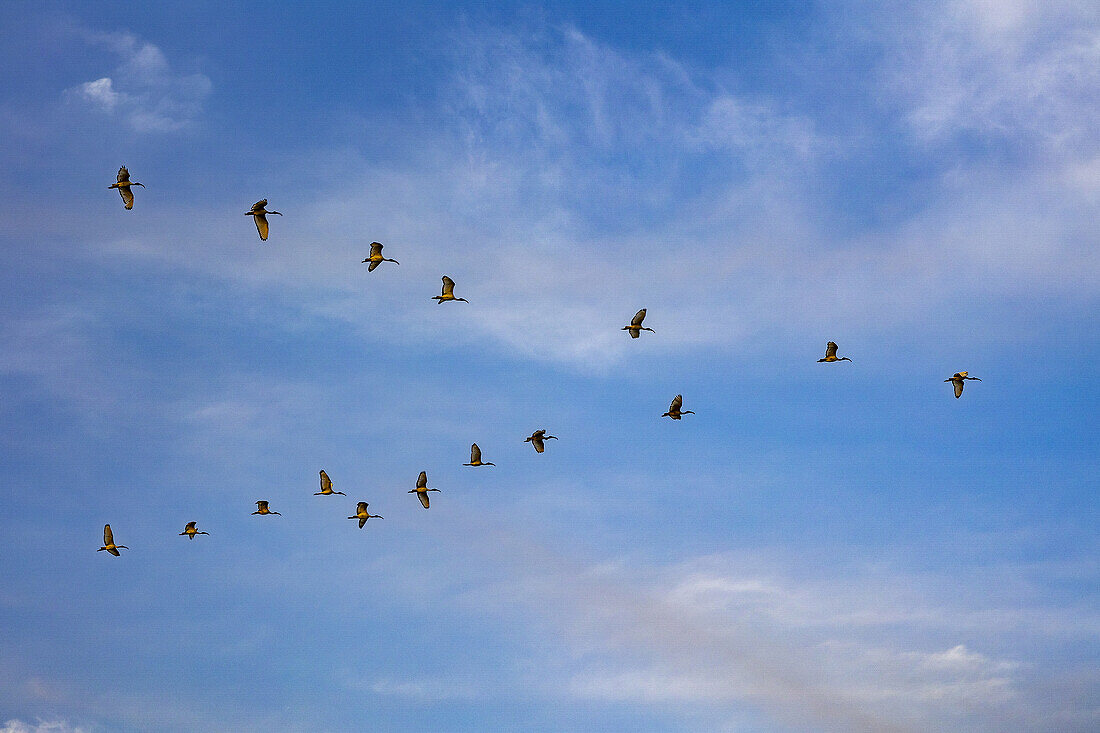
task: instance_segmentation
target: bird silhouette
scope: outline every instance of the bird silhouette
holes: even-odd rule
[[[677,394],[672,401],[668,411],[661,416],[666,416],[676,420],[680,420],[684,414],[696,414],[692,411],[682,411],[682,395]]]
[[[949,382],[953,384],[955,397],[956,399],[960,398],[963,392],[964,384],[964,380],[982,381],[981,379],[968,376],[968,371],[963,371],[954,374],[951,378],[943,380],[945,383]]]
[[[400,263],[394,259],[390,259],[382,257],[383,244],[378,242],[371,243],[371,251],[370,256],[362,261],[364,263],[370,263],[368,267],[368,272],[372,272],[383,262],[391,262],[398,265]]]
[[[119,549],[129,549],[127,546],[115,545],[112,530],[109,524],[105,524],[103,532],[103,536],[104,546],[98,549],[97,552],[106,550],[109,553],[117,557],[120,555]]]
[[[545,429],[541,429],[535,431],[532,435],[526,438],[524,442],[531,442],[534,448],[537,453],[543,453],[545,449],[544,440],[553,439],[559,439],[555,436],[548,436]]]
[[[145,187],[140,183],[130,181],[130,175],[126,166],[121,166],[117,174],[117,182],[109,186],[109,188],[117,188],[123,200],[125,209],[132,210],[134,203],[134,198],[132,190],[132,186],[138,186]]]
[[[347,495],[343,492],[333,491],[332,487],[332,483],[329,477],[325,471],[321,470],[319,473],[320,479],[320,491],[315,493],[314,495]]]
[[[279,512],[270,511],[268,506],[269,502],[265,500],[260,500],[255,502],[257,506],[257,510],[251,514],[256,515],[266,515],[270,514],[282,516]]]
[[[463,298],[456,298],[453,293],[455,282],[449,277],[445,275],[442,278],[442,290],[441,295],[430,298],[435,299],[438,305],[446,301],[453,301],[470,302]]]
[[[642,307],[634,316],[629,326],[624,326],[621,330],[629,331],[631,338],[638,339],[641,331],[646,331],[655,332],[650,328],[644,327],[641,325],[646,315],[647,309]]]
[[[359,520],[359,528],[362,529],[370,517],[380,519],[385,517],[378,515],[369,514],[368,509],[368,502],[358,502],[355,515],[347,518],[352,520],[357,519]]]
[[[824,358],[818,360],[818,362],[834,362],[847,360],[848,361],[852,361],[850,358],[846,357],[837,358],[836,354],[838,347],[835,342],[829,341],[827,344],[826,353]]]
[[[426,472],[422,471],[417,479],[416,488],[406,493],[416,493],[422,505],[425,509],[429,509],[429,498],[427,492],[434,491],[441,491],[435,488],[427,488],[427,479]]]
[[[268,238],[269,226],[266,215],[271,214],[283,216],[280,212],[274,211],[267,211],[265,208],[268,202],[266,198],[255,203],[250,211],[245,213],[245,215],[253,216],[261,240],[265,242]]]
[[[475,443],[471,445],[471,450],[470,463],[464,464],[462,465],[471,466],[493,466],[496,464],[489,462],[482,462],[482,452],[478,445]]]
[[[199,534],[204,535],[209,535],[209,532],[199,531],[197,530],[195,521],[191,521],[186,524],[184,531],[180,533],[180,536],[188,536],[190,540],[193,540],[195,536]]]

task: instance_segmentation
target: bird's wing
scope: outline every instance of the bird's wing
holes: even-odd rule
[[[453,291],[455,283],[451,278],[445,275],[442,278],[443,285],[442,290],[442,295],[453,295]]]
[[[383,248],[383,244],[378,242],[373,242],[371,245],[371,257],[381,254]]]
[[[838,349],[837,343],[831,341],[827,343],[827,347],[825,357],[827,358],[831,358],[835,357]]]
[[[544,442],[542,436],[532,436],[531,440],[536,452],[540,453],[544,453]]]
[[[265,198],[253,204],[252,208],[251,210],[255,212],[262,211],[266,206],[269,201]]]
[[[117,557],[120,557],[120,552],[114,547],[108,547],[107,550],[109,553]]]
[[[674,413],[680,411],[682,404],[682,395],[677,395],[673,400],[670,405],[669,412]]]
[[[477,463],[481,461],[481,457],[482,455],[481,450],[476,443],[471,445],[471,450],[470,463]]]
[[[109,524],[106,524],[104,528],[103,537],[105,546],[111,546],[113,543],[113,533]]]
[[[963,392],[964,387],[964,383],[962,379],[955,379],[957,380],[952,380],[954,388],[954,393],[956,398],[960,398]]]
[[[187,523],[185,529],[195,529],[196,525],[196,521],[192,521]]]
[[[322,491],[329,491],[332,487],[332,483],[329,477],[325,471],[322,469],[319,473],[320,479],[320,487]]]
[[[416,485],[418,489],[426,488],[427,481],[426,472],[422,471],[419,475]]]
[[[261,240],[266,242],[269,232],[269,225],[265,215],[261,213],[254,214],[255,223]]]
[[[648,309],[643,308],[636,313],[631,322],[631,326],[636,327],[641,326],[642,323],[646,315],[646,310]]]
[[[269,508],[268,507],[268,501],[262,500],[256,502],[257,507],[261,510]]]
[[[132,210],[134,203],[134,196],[129,186],[119,186],[118,190],[123,201],[124,201],[124,205],[127,210]]]
[[[367,522],[367,518],[359,518],[359,522],[358,525],[361,530]]]
[[[381,263],[380,259],[379,260],[371,261],[368,267],[368,272],[373,272]]]
[[[429,498],[427,492],[420,491],[416,493],[421,503],[424,508],[430,508],[430,503]]]
[[[117,182],[120,183],[129,182],[129,174],[128,170],[125,166],[121,166],[119,170],[116,177]]]

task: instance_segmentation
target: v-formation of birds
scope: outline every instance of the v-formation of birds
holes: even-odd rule
[[[119,191],[126,210],[132,210],[135,202],[133,186],[145,188],[144,184],[130,180],[130,174],[126,166],[121,166],[117,174],[117,182],[108,186]],[[283,216],[279,211],[267,210],[267,198],[257,201],[245,215],[252,216],[261,241],[267,241],[270,231],[267,215]],[[382,253],[384,246],[381,242],[372,242],[369,256],[361,262],[368,265],[368,272],[372,272],[385,262],[400,264],[397,260],[384,257]],[[416,494],[423,508],[430,509],[429,492],[440,492],[439,488],[428,488],[426,471],[420,471],[415,487],[407,492]],[[630,324],[622,327],[632,339],[638,339],[643,331],[655,333],[654,329],[642,325],[648,310],[642,307],[632,318]],[[449,301],[470,303],[465,299],[454,296],[455,281],[445,274],[442,278],[441,294],[431,298],[439,304]],[[546,434],[546,429],[538,429],[523,441],[531,443],[535,451],[540,454],[545,451],[547,440],[559,440],[556,436]],[[380,519],[384,517],[369,512],[367,502],[359,500],[354,514],[346,519],[358,520],[359,528],[363,528],[369,519]],[[130,549],[124,545],[115,544],[111,527],[108,523],[104,528],[103,538],[104,546],[98,549],[118,557],[121,549]],[[943,381],[953,385],[955,398],[961,398],[965,380],[982,381],[976,377],[971,377],[967,371],[960,371]],[[677,394],[673,399],[667,412],[661,415],[679,421],[685,415],[695,415],[693,411],[682,409],[683,401],[682,395]],[[320,489],[314,496],[347,495],[342,492],[333,490],[333,484],[325,470],[319,471]],[[475,467],[494,466],[494,462],[483,462],[481,448],[475,442],[471,447],[470,462],[462,465]],[[829,340],[824,357],[817,362],[833,363],[852,360],[848,357],[837,357],[838,345]],[[189,521],[180,535],[194,541],[195,535],[209,535],[208,531],[198,531],[196,521]],[[268,500],[257,500],[254,515],[282,515],[278,512],[270,510]]]

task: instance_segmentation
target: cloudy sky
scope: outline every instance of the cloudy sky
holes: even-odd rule
[[[586,2],[497,4],[167,2],[144,8],[43,0],[0,5],[0,391],[3,550],[0,556],[0,732],[175,730],[338,731],[1093,731],[1100,728],[1100,548],[1095,464],[1100,433],[1100,6],[1081,0],[937,0],[933,2]],[[131,212],[108,187],[123,163],[142,184]],[[266,245],[242,212],[265,196],[276,211]],[[421,469],[440,490],[426,513],[408,493]],[[375,239],[399,262],[368,274],[361,262]],[[631,341],[620,329],[641,306],[655,332]],[[360,499],[385,518],[360,530],[346,518]],[[433,304],[445,272],[470,304]],[[944,379],[961,369],[981,377],[956,401]],[[659,417],[677,392],[696,414],[676,423]],[[522,439],[540,427],[561,438],[539,456]],[[313,497],[322,467],[348,496]],[[97,553],[105,522],[130,552]],[[496,468],[463,468],[474,440]],[[853,362],[818,364],[829,339]],[[256,499],[268,499],[282,517],[250,517]],[[191,519],[211,533],[192,542],[177,535]]]

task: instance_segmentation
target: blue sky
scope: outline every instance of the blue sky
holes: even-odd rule
[[[1100,633],[1096,479],[1100,273],[1100,9],[1082,1],[944,0],[921,4],[843,3],[587,3],[470,5],[160,3],[154,9],[20,1],[0,7],[0,104],[0,394],[4,545],[0,585],[0,731],[230,730],[619,731],[1085,731],[1100,728]],[[108,185],[122,163],[145,185],[129,213]],[[266,245],[242,213],[264,196],[276,211]],[[407,492],[422,469],[440,490],[427,513]],[[360,262],[376,239],[400,262],[368,274]],[[95,552],[107,521],[130,550],[117,559]],[[635,341],[618,329],[642,306],[655,332]],[[361,499],[386,518],[360,531],[345,519]],[[962,369],[981,377],[956,401],[943,379]],[[434,305],[444,272],[471,303]],[[539,456],[521,441],[539,427],[561,438]],[[677,423],[659,418],[677,392],[696,414]],[[347,497],[313,497],[322,467]],[[463,468],[474,440],[496,468]],[[828,339],[854,362],[818,364]],[[212,534],[190,542],[177,535],[190,519]],[[283,517],[249,516],[262,497]]]

